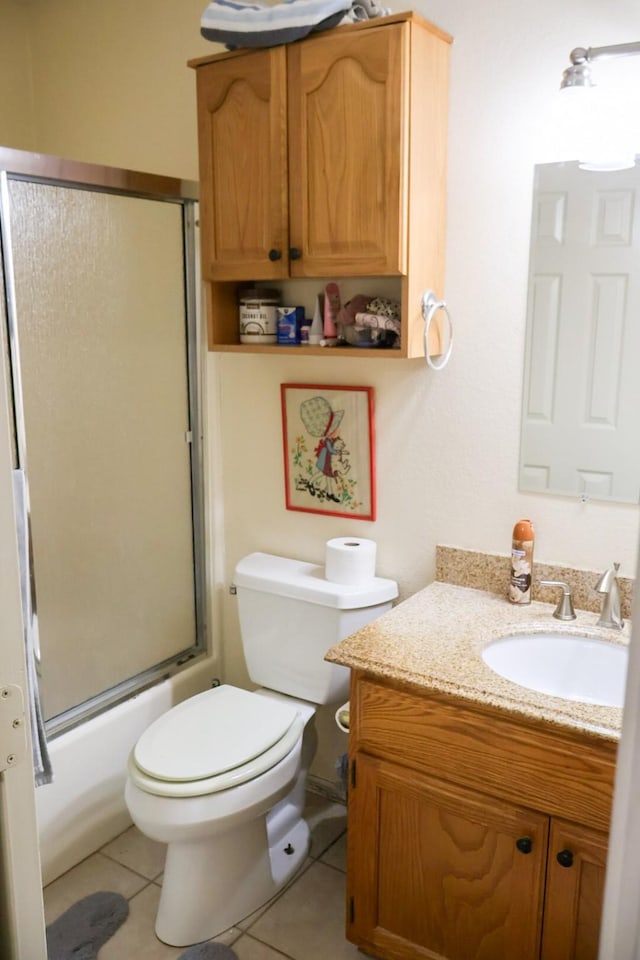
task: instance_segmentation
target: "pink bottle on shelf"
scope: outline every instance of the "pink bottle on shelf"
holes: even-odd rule
[[[330,282],[325,286],[323,332],[325,340],[335,340],[337,337],[336,319],[341,306],[339,288],[335,282]]]

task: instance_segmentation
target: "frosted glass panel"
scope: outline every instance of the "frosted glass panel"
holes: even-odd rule
[[[182,209],[179,204],[17,180],[10,183],[16,304],[38,615],[42,655],[41,697],[47,719],[193,646],[196,638],[191,501],[188,384],[183,266]]]

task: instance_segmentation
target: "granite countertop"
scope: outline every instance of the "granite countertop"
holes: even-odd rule
[[[571,701],[533,691],[502,678],[484,663],[480,654],[486,643],[509,634],[556,631],[585,635],[628,645],[631,625],[626,623],[622,632],[596,627],[597,614],[577,609],[577,620],[562,622],[551,617],[556,605],[535,601],[528,605],[514,606],[503,597],[481,590],[439,582],[434,582],[356,633],[330,648],[325,659],[377,676],[406,683],[423,692],[435,691],[498,708],[523,717],[533,718],[612,740],[618,740],[622,723],[622,708],[600,706]]]

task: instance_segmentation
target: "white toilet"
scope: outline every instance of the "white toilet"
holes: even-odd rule
[[[185,946],[214,937],[266,903],[301,866],[309,850],[309,829],[302,817],[307,773],[316,748],[315,705],[344,702],[349,696],[349,670],[324,661],[325,650],[389,609],[398,592],[396,582],[378,577],[360,586],[333,584],[324,578],[324,567],[262,553],[254,553],[239,561],[235,573],[241,634],[249,676],[262,688],[252,692],[224,684],[184,701],[156,720],[142,735],[130,756],[125,798],[132,820],[144,835],[168,844],[156,929],[159,939],[173,946]]]

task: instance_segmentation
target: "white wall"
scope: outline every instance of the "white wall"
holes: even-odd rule
[[[564,0],[525,5],[508,0],[416,0],[415,9],[454,35],[452,50],[446,291],[457,337],[452,362],[436,375],[420,361],[248,357],[210,355],[208,364],[219,443],[216,447],[223,480],[214,491],[216,509],[223,517],[227,586],[235,563],[247,551],[260,549],[321,562],[327,538],[352,533],[377,540],[380,575],[397,578],[405,596],[433,579],[435,543],[506,553],[515,519],[531,516],[537,531],[536,556],[546,561],[599,570],[619,559],[624,576],[634,576],[639,514],[636,506],[581,503],[558,497],[518,493],[517,466],[533,163],[574,156],[557,116],[559,79],[572,48],[640,39],[640,8],[635,0]],[[196,177],[194,80],[184,61],[215,49],[199,37],[199,18],[205,0],[109,0],[34,0],[30,7],[38,104],[38,150],[187,177]],[[371,385],[375,388],[379,519],[375,523],[341,520],[285,511],[284,503],[279,392],[281,381]],[[234,600],[222,592],[226,678],[244,683]],[[345,741],[329,737],[329,718],[325,718],[327,738],[314,770],[332,780],[332,763]],[[391,0],[396,11],[405,5]]]

